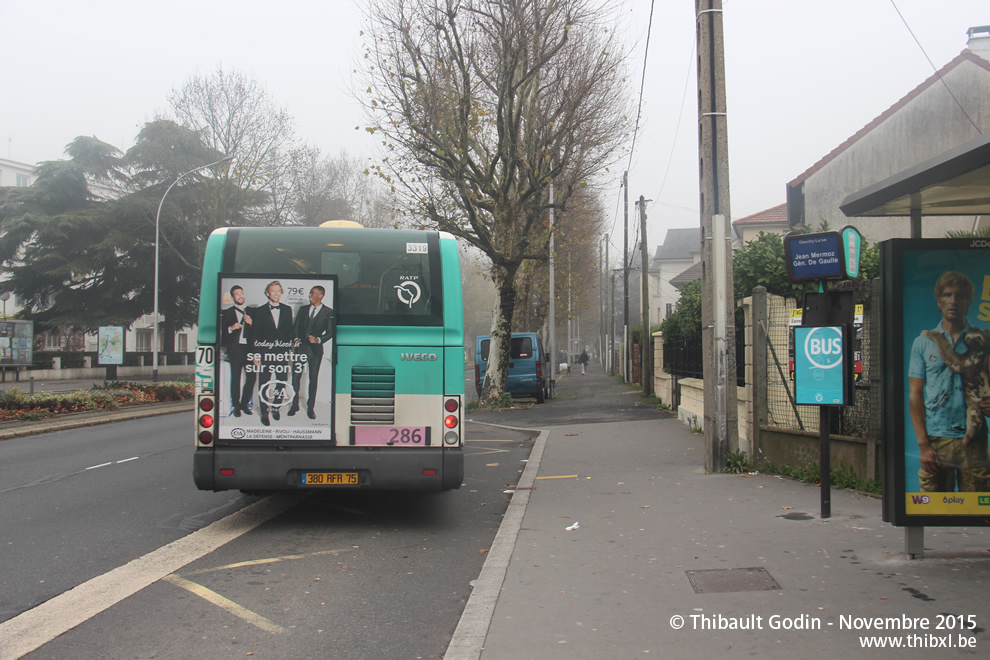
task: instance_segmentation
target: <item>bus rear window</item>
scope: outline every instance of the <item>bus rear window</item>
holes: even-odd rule
[[[354,228],[299,228],[248,228],[232,230],[225,261],[229,271],[239,273],[304,274],[335,274],[338,278],[337,324],[341,325],[442,326],[442,305],[439,242],[436,233],[411,231],[401,232]]]
[[[531,337],[515,337],[510,340],[510,359],[519,359],[533,356],[532,341]],[[488,361],[490,348],[490,339],[483,339],[481,342],[481,357],[482,361]]]

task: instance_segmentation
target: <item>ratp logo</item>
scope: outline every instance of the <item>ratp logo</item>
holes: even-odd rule
[[[419,300],[421,296],[421,290],[419,286],[415,281],[403,281],[400,285],[394,286],[398,299],[404,304],[411,308],[413,304]]]
[[[812,367],[822,369],[830,369],[841,365],[843,357],[842,336],[841,330],[836,327],[821,327],[814,329],[807,334],[804,344],[804,350],[805,356]]]

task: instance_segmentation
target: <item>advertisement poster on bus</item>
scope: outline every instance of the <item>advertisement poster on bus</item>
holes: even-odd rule
[[[980,525],[990,519],[990,464],[986,416],[990,414],[990,383],[988,377],[990,354],[990,241],[977,239],[901,240],[886,241],[881,247],[884,281],[884,319],[885,357],[889,370],[884,379],[885,445],[889,452],[885,466],[884,519],[903,525]]]
[[[337,289],[335,276],[312,276],[234,275],[220,274],[218,326],[220,364],[219,368],[218,438],[244,440],[334,441],[334,367]]]

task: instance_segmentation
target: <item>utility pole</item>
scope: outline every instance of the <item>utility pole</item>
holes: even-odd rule
[[[555,246],[554,213],[553,203],[554,199],[553,184],[551,180],[549,187],[550,205],[548,209],[549,219],[549,334],[548,340],[550,360],[549,371],[549,398],[555,398],[556,369],[559,362],[556,352],[555,280]]]
[[[641,313],[642,321],[642,328],[640,350],[641,383],[644,395],[649,395],[652,389],[651,348],[652,338],[650,332],[649,270],[648,265],[649,250],[647,240],[647,230],[645,204],[647,200],[641,195],[638,202],[640,214],[641,227],[642,297]]]
[[[623,291],[624,301],[622,346],[623,344],[622,359],[623,381],[627,383],[631,381],[629,351],[630,353],[629,340],[629,261],[628,226],[629,222],[628,213],[628,173],[624,172],[623,180],[624,196],[624,224],[623,265]]]
[[[604,353],[605,336],[604,281],[604,255],[607,244],[607,234],[603,243],[600,243],[598,266],[599,266],[599,290],[600,296],[598,314],[599,327],[598,348],[599,360],[604,371],[604,363],[603,359]]]
[[[608,271],[609,279],[609,288],[610,292],[609,299],[609,341],[608,372],[609,376],[615,376],[615,280],[615,273],[610,270]]]
[[[702,280],[703,293],[702,320],[704,391],[704,429],[706,441],[706,469],[711,472],[723,472],[726,466],[726,456],[738,442],[735,349],[735,331],[733,309],[733,279],[731,255],[730,209],[723,34],[722,0],[696,0],[697,30],[699,121],[699,143],[703,271]]]
[[[568,254],[568,307],[567,311],[568,315],[568,328],[567,332],[568,336],[567,353],[567,361],[568,365],[572,365],[573,361],[572,357],[573,351],[573,335],[572,331],[573,325],[572,303],[571,292],[571,261],[570,254]]]

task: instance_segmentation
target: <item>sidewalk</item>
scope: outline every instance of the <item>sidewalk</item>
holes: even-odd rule
[[[766,475],[705,475],[703,439],[675,419],[587,424],[543,428],[445,658],[493,660],[531,658],[735,657],[792,658],[826,653],[831,657],[874,657],[891,651],[864,648],[860,637],[875,636],[880,642],[903,644],[908,657],[987,656],[989,621],[986,604],[990,573],[990,534],[985,528],[927,528],[924,560],[905,559],[903,530],[881,521],[881,500],[834,488],[831,519],[820,520],[820,490],[815,486]],[[875,631],[874,617],[905,619],[926,616],[928,629]],[[593,371],[586,380],[588,388],[626,388]],[[962,629],[967,616],[974,615],[977,631]],[[964,616],[948,622],[955,629],[936,629],[949,615]],[[957,648],[973,639],[976,648]]]

